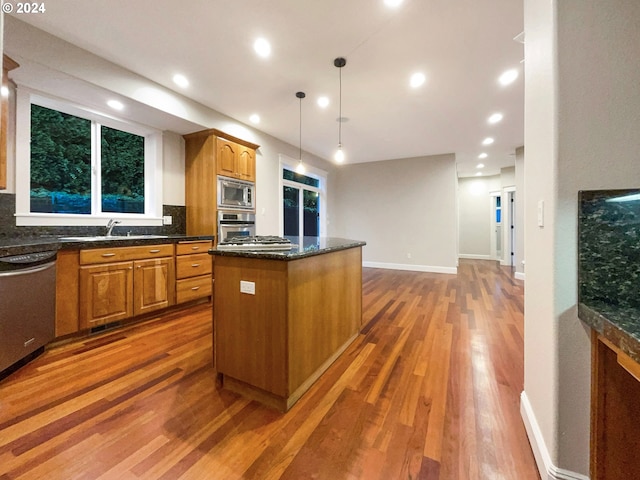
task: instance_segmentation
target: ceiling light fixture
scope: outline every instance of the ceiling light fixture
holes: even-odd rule
[[[403,3],[403,0],[384,0],[384,4],[388,7],[392,8],[396,8]]]
[[[485,167],[486,166],[482,163],[479,163],[476,167],[476,168],[481,169]]]
[[[482,176],[483,175],[482,172],[478,172],[477,171],[476,176]]]
[[[302,162],[302,100],[306,96],[304,92],[298,91],[295,96],[299,99],[299,162],[296,168],[296,172],[300,174],[304,174],[306,170]]]
[[[500,75],[499,79],[499,83],[504,86],[506,86],[514,82],[518,77],[518,72],[516,69],[512,69],[506,71]]]
[[[494,124],[499,122],[503,119],[503,115],[500,113],[494,113],[488,118],[488,122],[491,124]]]
[[[175,84],[182,88],[186,88],[189,86],[189,82],[187,78],[184,75],[180,74],[176,74],[173,76],[173,80]]]
[[[257,114],[252,114],[249,119],[254,124],[259,124],[260,122],[260,116]]]
[[[334,66],[339,69],[339,115],[338,119],[339,125],[339,134],[338,149],[335,154],[334,158],[337,163],[344,163],[345,156],[342,147],[341,128],[343,121],[341,106],[342,100],[342,81],[341,76],[342,69],[346,64],[346,59],[342,57],[337,57],[339,58],[334,59]]]
[[[269,57],[271,53],[271,45],[265,38],[259,38],[255,40],[253,47],[255,51],[260,57],[265,58]]]
[[[417,88],[421,86],[425,83],[426,79],[426,77],[423,73],[419,72],[417,72],[412,75],[410,79],[410,84],[412,88]]]
[[[491,137],[486,137],[482,142],[483,145],[490,145],[494,143],[494,139]]]
[[[484,152],[478,155],[479,160],[480,159],[484,159],[488,157],[488,154]]]
[[[329,104],[329,98],[325,96],[322,96],[318,98],[317,103],[321,108],[326,108]]]
[[[9,95],[9,88],[5,86],[1,86],[3,87],[0,87],[0,95],[3,97],[8,97]]]
[[[112,99],[107,101],[107,105],[112,109],[120,111],[124,109],[124,104],[121,102],[117,100]]]

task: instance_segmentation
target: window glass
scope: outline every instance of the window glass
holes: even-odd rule
[[[102,194],[102,212],[133,213],[144,213],[144,137],[107,127],[101,125],[101,172]]]
[[[284,231],[284,235],[289,235],[296,236],[300,235],[299,230],[299,198],[300,190],[297,188],[289,186],[283,186],[283,199]]]
[[[303,174],[300,174],[285,168],[283,171],[283,179],[293,181],[318,188],[320,183],[319,179],[314,178]]]
[[[91,121],[33,104],[31,108],[31,173],[30,200],[31,212],[91,214]]]

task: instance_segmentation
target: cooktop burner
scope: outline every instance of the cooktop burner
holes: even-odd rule
[[[288,239],[276,236],[236,236],[218,244],[217,248],[220,250],[289,250],[294,246]]]

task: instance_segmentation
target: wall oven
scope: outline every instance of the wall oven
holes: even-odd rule
[[[231,209],[254,210],[254,197],[255,183],[243,181],[221,176],[217,176],[217,200],[219,209]]]
[[[255,213],[244,212],[218,211],[218,243],[223,243],[227,242],[234,237],[253,237],[256,235],[255,224]]]

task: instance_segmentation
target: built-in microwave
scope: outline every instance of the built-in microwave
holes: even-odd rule
[[[222,176],[218,176],[217,193],[218,209],[234,209],[255,210],[254,197],[255,183],[243,181]]]

